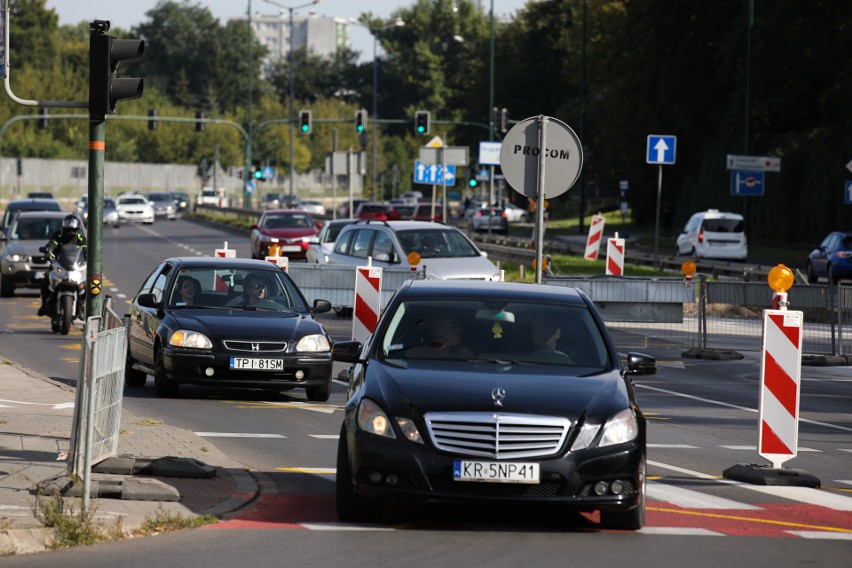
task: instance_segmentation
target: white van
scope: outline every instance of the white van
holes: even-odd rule
[[[743,215],[729,212],[721,212],[715,208],[695,214],[691,217],[677,239],[677,254],[682,255],[688,255],[694,258],[746,260],[748,252]]]

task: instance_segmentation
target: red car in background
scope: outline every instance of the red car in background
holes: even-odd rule
[[[422,221],[437,221],[442,222],[444,221],[443,214],[443,204],[436,204],[435,207],[434,217],[432,214],[432,206],[431,202],[419,202],[411,219]]]
[[[281,248],[280,255],[285,256],[292,260],[306,260],[306,254],[309,247],[309,241],[318,235],[318,226],[310,214],[302,210],[294,209],[280,210],[268,210],[262,213],[257,223],[253,225],[250,235],[252,258],[262,259],[269,255],[269,248],[276,244]]]
[[[355,214],[355,218],[360,219],[372,219],[385,221],[389,220],[389,207],[387,204],[376,202],[365,202],[358,206]]]
[[[406,220],[412,218],[416,209],[416,205],[410,204],[391,204],[388,211],[388,216],[389,220]]]

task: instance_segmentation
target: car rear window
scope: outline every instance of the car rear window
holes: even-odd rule
[[[744,230],[744,221],[741,219],[726,219],[720,218],[718,219],[705,219],[703,223],[703,229],[708,232],[727,233],[742,233]]]

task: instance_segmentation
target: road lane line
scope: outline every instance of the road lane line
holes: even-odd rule
[[[648,482],[646,486],[647,494],[651,499],[662,501],[688,509],[742,510],[762,510],[760,507],[732,500],[678,487],[655,482]]]

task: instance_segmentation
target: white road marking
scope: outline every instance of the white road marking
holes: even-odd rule
[[[640,384],[636,384],[634,388],[639,388],[672,395],[688,399],[724,407],[737,409],[753,413],[758,413],[757,409],[745,407],[724,402],[695,396],[655,387]],[[848,432],[852,432],[852,428],[828,423],[805,419],[800,417],[799,421],[811,424]]]
[[[673,504],[683,508],[695,509],[762,510],[756,506],[683,488],[657,482],[649,481],[646,486],[648,497]]]
[[[725,534],[701,528],[664,527],[645,527],[636,532],[641,534],[664,535],[695,536],[726,536]]]
[[[308,530],[327,531],[392,531],[397,530],[391,527],[379,525],[367,525],[363,524],[353,525],[342,523],[300,523],[301,526]]]
[[[649,448],[668,449],[701,449],[696,446],[685,444],[653,444],[649,443],[645,445]]]
[[[2,399],[0,399],[0,403],[13,403],[10,405],[6,405],[0,404],[0,407],[12,408],[16,405],[26,405],[49,406],[55,409],[59,410],[69,408],[74,408],[74,402],[56,403],[40,403],[21,401]]]
[[[701,479],[715,479],[718,483],[731,485],[769,495],[803,503],[820,506],[840,511],[852,511],[852,498],[812,488],[789,486],[769,486],[755,485],[728,479],[718,479],[708,474],[654,461],[648,460],[648,464],[695,477]]]
[[[339,439],[339,435],[335,434],[330,434],[332,435],[310,435],[310,437],[318,439],[324,439],[328,440],[335,439]]]
[[[783,532],[804,538],[811,539],[836,540],[847,540],[852,541],[852,533],[843,533],[828,531],[795,531],[789,530]]]
[[[757,452],[757,446],[751,445],[743,445],[739,446],[733,445],[730,446],[726,445],[721,446],[721,448],[733,450],[752,451]],[[822,450],[812,448],[804,447],[798,447],[797,450],[799,452],[811,452],[822,453]]]

